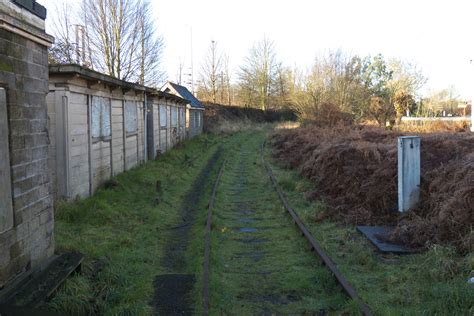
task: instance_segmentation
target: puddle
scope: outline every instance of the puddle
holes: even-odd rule
[[[264,256],[266,252],[260,251],[256,251],[258,252],[245,252],[236,254],[233,258],[236,259],[250,260],[254,262],[257,262],[261,260]]]
[[[267,230],[274,228],[275,227],[237,227],[233,229],[237,230],[236,231],[244,233],[255,233],[260,231]]]
[[[238,221],[242,223],[251,223],[255,221],[256,221],[256,219],[248,218],[240,218]]]
[[[244,215],[251,215],[255,214],[255,211],[250,209],[242,209],[238,212]]]
[[[258,231],[260,229],[255,228],[245,227],[237,229],[239,230],[239,232],[249,233],[253,233]]]
[[[268,239],[264,238],[252,238],[248,239],[234,239],[235,241],[247,244],[256,244],[268,242]]]

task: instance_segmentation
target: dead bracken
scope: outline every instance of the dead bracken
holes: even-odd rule
[[[381,225],[396,225],[397,227],[392,237],[394,241],[418,247],[426,247],[434,243],[451,244],[461,252],[473,251],[474,239],[473,227],[474,219],[474,135],[467,133],[433,133],[421,134],[421,201],[413,210],[402,215],[397,212],[397,137],[403,134],[373,127],[351,126],[340,126],[329,128],[309,126],[299,129],[279,131],[272,136],[273,155],[284,166],[296,169],[315,184],[314,191],[306,193],[310,199],[323,199],[327,205],[326,214],[315,214],[315,219],[323,219],[327,216],[338,219],[350,224]]]

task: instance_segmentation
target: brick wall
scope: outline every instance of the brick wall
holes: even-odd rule
[[[48,75],[47,42],[53,40],[40,28],[41,22],[37,16],[22,8],[18,9],[13,2],[3,2],[0,6],[0,18],[6,27],[0,27],[0,84],[6,91],[6,107],[8,115],[8,135],[0,134],[2,138],[8,137],[11,181],[11,199],[13,207],[13,226],[0,234],[0,288],[21,273],[38,264],[52,255],[54,250],[54,240],[53,236],[54,222],[48,159],[49,140],[47,126],[47,113],[45,97],[48,90]]]

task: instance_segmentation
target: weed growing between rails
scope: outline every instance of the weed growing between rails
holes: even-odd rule
[[[67,314],[96,314],[111,315],[122,314],[145,315],[152,313],[151,301],[154,294],[153,280],[156,275],[169,272],[162,264],[167,244],[166,233],[182,221],[181,214],[175,210],[180,203],[200,171],[218,147],[222,138],[211,135],[203,135],[185,143],[184,148],[171,150],[155,161],[151,161],[145,165],[124,173],[114,178],[114,185],[100,190],[93,197],[80,201],[60,204],[56,211],[56,242],[59,250],[72,250],[81,252],[85,257],[82,273],[67,280],[50,303],[49,307]]]
[[[266,134],[265,132],[247,132],[233,135],[233,139],[239,139],[238,143],[228,150],[227,159],[218,189],[213,212],[213,228],[211,236],[210,285],[210,314],[233,313],[244,314],[281,313],[286,314],[316,313],[327,311],[358,310],[353,308],[328,270],[318,262],[288,217],[272,186],[260,159],[260,146]]]
[[[299,175],[297,171],[283,168],[274,162],[272,166],[274,174],[278,180],[290,203],[308,228],[336,264],[339,269],[354,287],[363,300],[371,307],[375,314],[386,315],[408,314],[445,315],[472,315],[474,311],[474,297],[472,293],[473,288],[467,281],[474,269],[474,254],[460,255],[452,246],[432,245],[425,253],[413,255],[381,255],[376,253],[370,243],[357,232],[353,226],[346,226],[325,217],[327,206],[319,200],[310,200],[306,198],[306,193],[314,191],[314,184]],[[271,161],[271,149],[267,148],[266,158]]]

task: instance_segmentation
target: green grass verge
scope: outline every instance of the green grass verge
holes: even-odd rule
[[[78,201],[57,204],[56,209],[56,222],[55,237],[58,251],[79,251],[85,258],[81,273],[69,278],[48,304],[49,308],[73,315],[95,314],[112,315],[149,315],[152,309],[150,304],[154,293],[153,280],[156,275],[169,272],[162,268],[162,263],[168,230],[181,222],[179,211],[184,196],[203,167],[222,141],[222,137],[203,135],[185,143],[184,148],[171,150],[156,160],[114,177],[117,186],[107,189],[100,189],[93,197]],[[162,193],[158,194],[156,188],[156,181],[161,181]],[[190,256],[198,256],[193,252]],[[190,270],[195,270],[191,265]]]

